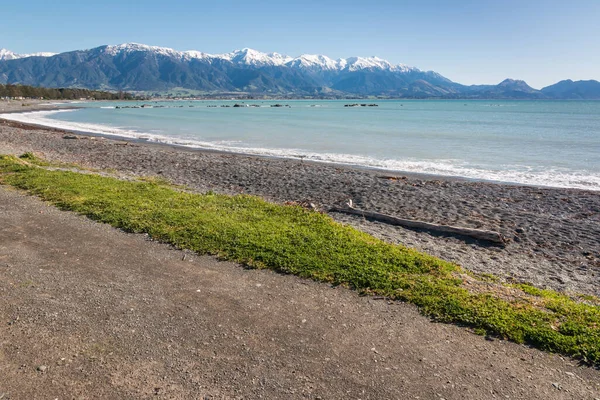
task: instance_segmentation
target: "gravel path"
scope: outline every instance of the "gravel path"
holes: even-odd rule
[[[127,234],[71,213],[64,212],[8,188],[0,188],[0,399],[104,398],[109,399],[156,398],[183,399],[260,398],[281,399],[600,399],[600,372],[559,357],[503,341],[488,341],[456,326],[432,323],[409,305],[359,296],[353,292],[267,271],[247,270],[236,265],[187,253],[147,240],[147,236]]]

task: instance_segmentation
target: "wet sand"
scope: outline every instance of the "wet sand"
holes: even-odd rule
[[[87,167],[115,170],[122,174],[159,176],[202,192],[210,190],[229,194],[244,193],[257,195],[276,202],[294,201],[312,203],[325,212],[334,206],[342,206],[351,198],[356,208],[434,223],[497,231],[509,239],[506,246],[498,246],[462,237],[402,228],[338,213],[329,213],[338,221],[349,224],[392,243],[401,243],[456,263],[472,271],[494,274],[508,281],[532,283],[538,287],[600,295],[600,192],[522,186],[389,172],[344,166],[179,148],[171,146],[104,138],[2,121],[0,125],[0,154],[18,154],[31,151],[50,160],[78,163]]]

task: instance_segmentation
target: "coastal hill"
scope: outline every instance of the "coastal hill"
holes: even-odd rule
[[[594,80],[582,81],[563,80],[553,85],[543,88],[541,92],[548,96],[569,99],[587,99],[591,98],[598,99],[600,98],[600,82]]]
[[[72,51],[59,54],[43,53],[20,55],[4,49],[0,49],[0,84],[17,84],[50,87],[73,87],[99,90],[166,91],[175,88],[182,88],[203,93],[246,93],[259,95],[325,97],[374,96],[408,98],[472,98],[525,99],[600,99],[600,83],[596,81],[564,81],[540,90],[533,89],[523,81],[508,79],[497,85],[463,85],[452,81],[433,71],[427,71],[401,64],[395,65],[377,57],[353,57],[335,60],[323,55],[303,55],[294,58],[276,53],[264,53],[247,48],[217,55],[194,51],[178,51],[167,48],[128,43],[114,46],[101,46],[93,49]]]

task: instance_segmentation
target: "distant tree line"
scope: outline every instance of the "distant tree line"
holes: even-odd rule
[[[70,88],[47,88],[19,85],[0,85],[0,98],[15,98],[19,97],[26,98],[39,98],[55,100],[77,100],[83,98],[97,100],[131,100],[136,97],[126,92],[109,92],[84,89]]]

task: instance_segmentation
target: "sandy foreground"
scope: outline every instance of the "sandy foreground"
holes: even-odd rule
[[[396,398],[447,399],[528,398],[600,399],[600,372],[567,359],[503,341],[490,341],[455,326],[432,323],[409,305],[356,296],[353,292],[266,271],[248,271],[238,266],[176,250],[54,208],[8,188],[0,187],[0,375],[0,398],[256,398]],[[496,230],[512,239],[504,248],[461,238],[408,230],[337,213],[331,216],[392,242],[402,243],[458,263],[469,269],[558,289],[598,294],[597,276],[600,252],[600,193],[577,190],[546,189],[393,174],[401,179],[386,179],[389,173],[340,166],[180,149],[164,146],[87,136],[0,121],[0,154],[19,154],[30,150],[47,158],[130,174],[160,176],[202,191],[257,194],[275,201],[308,201],[325,210],[351,198],[357,207],[426,221]]]

